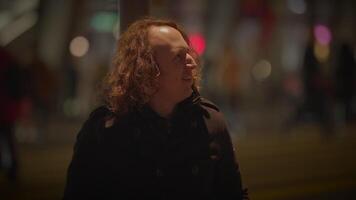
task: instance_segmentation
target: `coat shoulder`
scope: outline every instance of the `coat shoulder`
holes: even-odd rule
[[[204,115],[205,122],[210,134],[219,133],[220,133],[226,130],[226,122],[223,114],[218,107],[218,106],[209,100],[204,98],[202,98],[201,101],[201,107],[203,111]]]
[[[79,141],[91,139],[92,140],[96,138],[99,131],[98,130],[106,117],[110,115],[110,111],[104,106],[100,106],[96,108],[89,114],[89,116],[86,120],[82,126],[82,127],[77,136],[77,142]]]
[[[216,112],[220,112],[220,110],[216,104],[211,101],[207,99],[202,97],[201,100],[201,104],[204,108],[211,109],[215,110]]]
[[[96,119],[104,117],[111,115],[113,115],[113,114],[107,107],[103,105],[104,106],[100,106],[96,108],[90,113],[89,118],[90,119]]]

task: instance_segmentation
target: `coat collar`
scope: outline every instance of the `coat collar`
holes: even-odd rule
[[[178,117],[182,115],[186,115],[185,116],[190,114],[196,110],[195,108],[199,107],[201,101],[201,97],[198,91],[194,90],[193,90],[192,94],[187,98],[177,104],[173,112],[173,114],[172,119],[176,117]],[[163,117],[162,117],[157,113],[147,104],[142,107],[138,109],[137,110],[140,116],[144,117],[145,118],[160,120],[166,121],[167,119]]]

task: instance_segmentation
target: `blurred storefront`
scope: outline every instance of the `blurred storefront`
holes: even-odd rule
[[[242,112],[246,110],[262,110],[266,108],[279,108],[282,113],[286,110],[291,110],[303,103],[305,97],[304,84],[302,75],[306,45],[311,44],[320,69],[320,79],[330,102],[334,101],[335,88],[334,84],[335,80],[334,73],[337,67],[337,48],[346,42],[352,50],[355,46],[355,3],[351,1],[323,1],[319,0],[311,1],[298,0],[274,1],[224,0],[220,1],[204,0],[174,0],[124,1],[120,2],[113,0],[63,0],[59,1],[49,0],[27,0],[7,1],[0,1],[0,33],[1,45],[10,50],[23,66],[30,66],[35,58],[41,61],[55,79],[56,85],[50,102],[54,112],[70,117],[84,117],[98,102],[98,83],[110,67],[116,41],[120,32],[120,26],[125,27],[131,20],[143,15],[173,19],[183,25],[188,33],[193,45],[201,55],[203,62],[203,70],[202,93],[211,98],[229,112]],[[333,112],[340,113],[335,118],[339,119],[344,107],[336,106]],[[351,106],[346,108],[355,110],[355,99],[353,94]],[[275,117],[284,118],[282,114]]]

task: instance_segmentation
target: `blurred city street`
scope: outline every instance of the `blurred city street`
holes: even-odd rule
[[[356,151],[355,147],[356,143],[355,125],[340,127],[333,134],[327,135],[322,134],[316,124],[310,123],[297,126],[288,131],[284,131],[265,127],[251,129],[247,127],[244,134],[233,132],[231,133],[236,149],[244,184],[249,188],[250,198],[254,200],[270,200],[286,199],[290,200],[341,199],[356,199],[356,162],[355,157]],[[15,199],[28,200],[49,199],[60,199],[63,192],[67,167],[70,161],[75,137],[83,120],[71,121],[62,120],[52,117],[46,141],[42,144],[23,142],[19,144],[20,169],[18,182],[8,182],[2,173],[0,177],[0,199],[10,200]],[[273,123],[270,119],[265,122]]]
[[[248,187],[250,200],[356,200],[356,25],[356,0],[292,0],[278,1],[262,0],[258,1],[244,0],[133,0],[0,0],[0,200],[46,200],[61,199],[65,185],[67,169],[72,158],[73,148],[78,132],[91,111],[99,105],[108,104],[107,98],[120,102],[111,95],[105,94],[109,88],[117,88],[117,94],[125,90],[115,84],[126,81],[110,81],[106,88],[103,80],[111,69],[121,73],[121,55],[118,51],[123,33],[131,23],[146,16],[161,19],[169,19],[184,27],[189,53],[194,49],[199,64],[195,66],[197,87],[202,96],[215,103],[224,114],[235,148],[244,186]],[[145,68],[160,72],[154,77],[142,79],[147,73],[134,73],[143,80],[158,80],[161,73],[155,53],[149,46],[149,63],[133,57],[134,62],[151,65]],[[141,90],[135,90],[130,85],[126,92],[147,91],[143,85],[135,83]],[[127,66],[128,71],[139,68],[130,62]]]

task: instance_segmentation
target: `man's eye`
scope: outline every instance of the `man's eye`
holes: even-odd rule
[[[179,61],[184,59],[184,55],[182,54],[178,54],[176,57],[177,61],[178,59]]]

